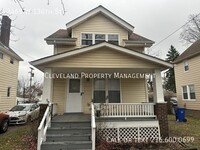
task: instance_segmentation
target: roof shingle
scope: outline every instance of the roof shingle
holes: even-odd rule
[[[154,41],[148,39],[135,33],[132,33],[129,38],[129,40],[134,41],[143,41],[147,42],[154,43]]]
[[[70,35],[70,34],[67,29],[59,29],[59,30],[47,37],[46,39],[51,38],[71,38]]]
[[[200,55],[200,39],[195,42],[188,48],[178,57],[177,58],[174,62],[174,63],[178,63],[184,60],[188,59],[192,57],[194,57],[198,55]]]

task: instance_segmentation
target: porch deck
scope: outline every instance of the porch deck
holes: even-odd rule
[[[64,113],[66,114],[54,116],[52,120],[52,122],[86,122],[91,121],[91,115],[89,115],[81,113]]]

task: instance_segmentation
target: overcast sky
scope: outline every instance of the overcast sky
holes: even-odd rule
[[[13,1],[15,0],[0,0],[0,9],[10,14],[12,19],[16,19],[11,23],[19,28],[24,28],[22,31],[14,28],[12,29],[15,35],[11,35],[11,40],[19,39],[15,42],[11,41],[10,46],[12,48],[25,60],[20,63],[19,78],[22,76],[28,77],[29,66],[28,62],[40,58],[53,54],[53,47],[46,44],[47,43],[43,39],[59,29],[65,29],[65,24],[75,18],[100,5],[103,6],[135,27],[135,31],[134,32],[155,41],[156,44],[181,26],[186,23],[190,14],[196,14],[200,13],[200,0],[63,0],[66,11],[65,15],[62,14],[62,6],[59,0],[49,0],[49,5],[47,5],[48,0],[23,0],[22,5],[26,11],[22,12],[18,4]],[[157,55],[162,59],[166,59],[166,54],[171,44],[181,53],[190,45],[185,45],[181,42],[179,37],[181,29],[172,36],[152,49],[153,50],[152,54]],[[37,80],[42,79],[42,72],[35,70]]]

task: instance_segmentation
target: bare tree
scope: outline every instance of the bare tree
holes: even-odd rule
[[[38,94],[42,94],[42,90],[43,88],[42,83],[38,81],[34,81],[31,86],[31,89],[30,86],[30,82],[29,78],[27,78],[21,77],[19,81],[18,79],[17,94],[17,96],[20,97],[25,98],[29,98],[29,94],[31,94],[30,97],[30,99],[28,100],[32,101],[36,100],[36,99],[38,95]]]
[[[200,14],[194,15],[196,14],[193,14],[188,17],[188,22],[183,26],[183,30],[180,35],[180,38],[185,42],[188,44],[193,43],[197,40],[200,39]]]

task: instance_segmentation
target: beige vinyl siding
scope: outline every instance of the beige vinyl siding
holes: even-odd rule
[[[137,103],[146,102],[147,100],[146,82],[145,79],[121,79],[121,93],[122,103]],[[67,85],[65,79],[54,79],[53,84],[53,102],[58,104],[57,106],[57,110],[58,114],[62,114],[65,112],[67,87],[65,86]],[[83,99],[83,106],[82,104],[83,109],[83,113],[88,114],[90,113],[90,105],[92,98],[92,91],[93,93],[92,84],[92,79],[83,79],[83,90],[84,94]]]
[[[3,59],[0,59],[0,111],[7,111],[13,107],[16,103],[17,84],[18,73],[18,69],[19,63],[18,61],[14,59],[14,64],[12,64],[10,63],[10,59],[11,57],[5,53],[4,54]],[[7,97],[7,91],[8,87],[11,87],[10,93],[10,97]]]
[[[128,31],[127,31],[120,26],[115,23],[101,14],[99,14],[95,16],[91,18],[90,18],[86,21],[77,26],[72,29],[72,36],[73,38],[77,38],[77,47],[80,47],[81,42],[80,39],[81,33],[96,33],[113,34],[119,34],[119,39],[120,37],[119,44],[123,46],[124,44],[123,40],[126,39],[127,41],[128,37]]]
[[[175,73],[176,83],[177,95],[179,106],[182,107],[186,104],[186,108],[191,109],[193,109],[200,110],[200,56],[197,56],[188,60],[189,68],[188,72],[186,72],[184,71],[184,67],[183,62],[180,63],[175,65]],[[192,85],[190,84],[194,84],[195,88],[196,99],[195,101],[191,100],[183,100],[182,93],[182,86],[187,85]]]
[[[55,103],[57,103],[57,113],[59,114],[63,114],[65,112],[66,100],[67,93],[66,82],[67,82],[66,79],[54,79],[53,82],[53,100],[51,100]]]
[[[137,58],[121,52],[116,52],[118,51],[107,48],[99,48],[101,49],[97,49],[90,52],[87,52],[74,56],[47,64],[46,67],[64,67],[83,68],[155,68],[153,69],[160,67],[156,64],[150,63],[147,61],[143,59],[139,59]]]
[[[90,112],[90,108],[89,110],[90,106],[90,105],[92,98],[92,79],[83,79],[83,85],[84,89],[83,87],[84,92],[84,96],[83,99],[84,97],[83,102],[84,100],[83,107],[83,112],[87,114],[91,113]]]
[[[54,47],[55,53],[55,54],[64,52],[72,50],[76,48],[76,46],[66,46],[62,45],[60,46],[56,46]]]
[[[146,82],[145,79],[122,79],[121,82],[121,89],[122,99],[122,103],[136,103],[147,102],[147,98],[146,95],[147,97],[146,84],[145,86]]]

